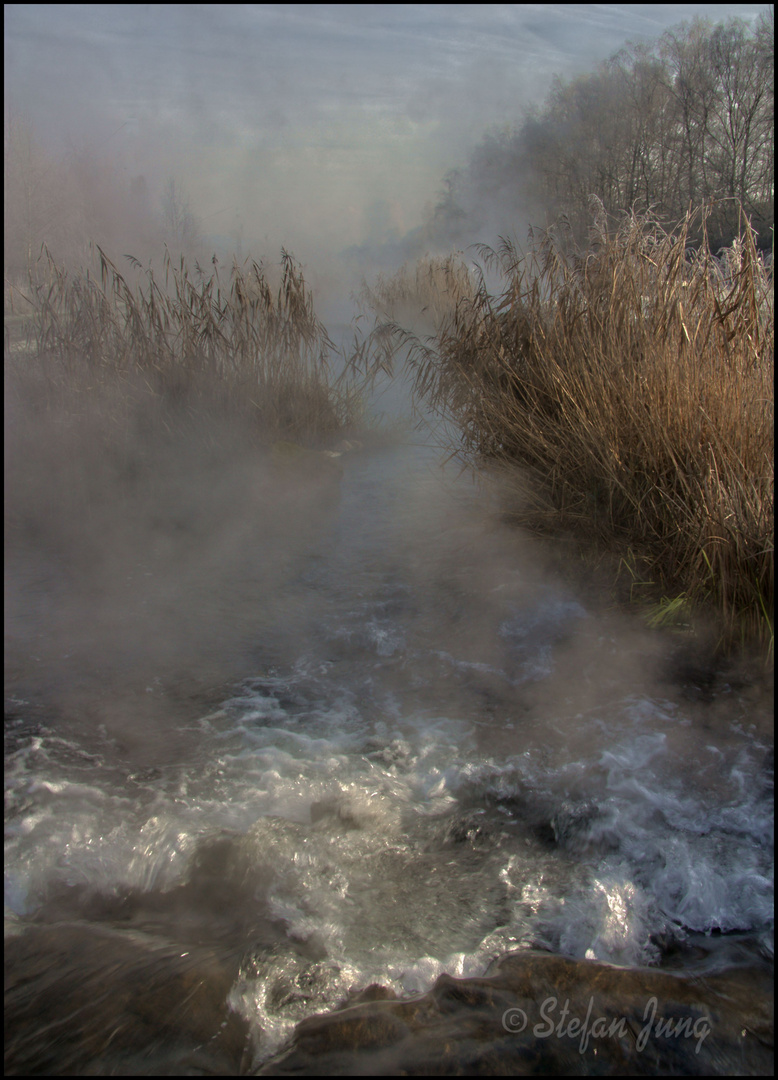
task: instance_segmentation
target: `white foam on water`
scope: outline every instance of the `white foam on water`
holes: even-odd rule
[[[474,751],[473,729],[456,718],[418,716],[395,728],[383,721],[360,734],[341,732],[342,717],[319,708],[310,737],[284,727],[252,727],[248,719],[269,710],[252,707],[250,694],[238,729],[245,734],[258,788],[270,796],[266,813],[246,834],[258,857],[282,868],[268,893],[271,911],[286,924],[290,939],[319,947],[327,960],[294,960],[294,988],[282,991],[293,961],[279,956],[277,970],[263,961],[259,974],[245,973],[233,1000],[262,1032],[263,1047],[276,1046],[304,1014],[335,1005],[347,992],[377,980],[403,993],[426,990],[440,973],[481,973],[495,956],[512,948],[536,944],[573,956],[629,965],[657,963],[661,939],[695,930],[759,928],[770,919],[770,859],[757,802],[713,807],[687,780],[673,757],[666,731],[645,730],[646,726],[678,723],[664,703],[628,698],[621,703],[617,725],[593,714],[587,759],[559,763],[525,752],[496,761]],[[729,781],[747,766],[720,753],[714,756],[718,772]],[[537,826],[546,823],[555,836],[552,844],[537,841]],[[576,798],[566,798],[570,777],[575,778]]]
[[[117,896],[129,890],[162,895],[186,883],[197,903],[208,843],[223,842],[225,887],[231,903],[282,927],[281,941],[246,939],[244,963],[229,1000],[251,1023],[261,1055],[266,1057],[304,1016],[335,1006],[350,992],[377,981],[404,993],[426,991],[440,974],[474,975],[507,950],[532,946],[627,966],[657,963],[665,943],[695,932],[766,931],[772,920],[772,818],[761,767],[766,748],[733,717],[722,738],[698,732],[682,704],[623,689],[577,701],[605,670],[565,669],[569,640],[591,617],[578,602],[542,585],[517,600],[516,590],[462,574],[455,587],[429,569],[430,551],[422,543],[407,554],[395,544],[402,531],[385,504],[353,530],[342,522],[342,546],[305,587],[333,599],[301,633],[295,661],[252,680],[197,725],[198,745],[194,759],[137,775],[96,744],[89,752],[48,732],[23,738],[7,762],[6,908],[12,933],[58,886]],[[385,532],[394,570],[380,574],[357,550]],[[443,538],[455,554],[472,542],[469,534]],[[521,695],[547,690],[537,707]],[[417,568],[430,588],[412,588]],[[495,605],[479,606],[487,584]],[[416,504],[428,499],[422,484]]]

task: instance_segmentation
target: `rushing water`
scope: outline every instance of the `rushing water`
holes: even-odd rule
[[[602,614],[547,566],[531,540],[500,522],[488,492],[440,467],[432,449],[390,441],[352,450],[331,463],[312,458],[280,467],[283,496],[256,478],[239,520],[209,492],[207,521],[190,517],[173,535],[206,537],[189,563],[180,543],[166,548],[174,511],[139,553],[104,558],[88,590],[75,570],[62,586],[51,558],[16,564],[9,628],[33,669],[16,678],[6,722],[6,934],[23,941],[32,928],[66,926],[74,944],[50,950],[46,977],[63,986],[94,985],[95,959],[78,935],[87,927],[107,932],[100,994],[121,996],[127,977],[152,994],[157,964],[205,950],[230,973],[218,993],[249,1023],[255,1063],[278,1048],[301,1018],[336,1005],[352,991],[378,981],[402,994],[428,989],[439,974],[480,975],[495,956],[526,946],[628,966],[697,963],[703,946],[711,967],[727,967],[734,949],[765,953],[772,916],[771,716],[748,686],[717,683],[707,695],[660,678],[669,641],[638,629],[635,618]],[[59,1071],[50,1062],[111,1072],[127,1051],[73,1046],[70,1034],[24,999],[25,978],[40,978],[40,955],[14,970],[21,1034],[9,1031],[17,1070]],[[218,671],[236,680],[219,701],[193,690]],[[144,686],[136,697],[119,690],[121,670],[136,672]],[[135,945],[133,964],[110,950],[121,934]],[[39,681],[57,705],[22,697]],[[162,691],[175,657],[176,705]],[[186,655],[191,656],[192,699],[187,698]]]

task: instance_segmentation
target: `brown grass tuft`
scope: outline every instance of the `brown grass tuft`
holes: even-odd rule
[[[473,296],[460,296],[451,317],[425,341],[385,321],[374,331],[384,367],[392,347],[407,346],[416,397],[458,423],[460,450],[470,461],[522,466],[534,480],[525,523],[557,531],[571,531],[623,556],[659,596],[717,612],[725,641],[760,638],[772,649],[773,594],[773,358],[774,336],[772,276],[760,258],[747,220],[735,245],[716,260],[705,241],[692,249],[693,214],[667,232],[648,216],[627,216],[613,229],[600,212],[587,252],[577,251],[561,229],[533,237],[526,255],[504,240],[498,250],[481,249],[486,269]],[[486,285],[485,273],[497,274],[502,288],[496,295]]]
[[[29,378],[37,373],[46,384],[46,393],[115,387],[123,382],[139,384],[160,403],[230,413],[250,421],[259,442],[270,444],[280,437],[313,443],[324,441],[354,421],[358,404],[356,394],[342,379],[336,388],[327,362],[333,345],[315,312],[300,266],[283,250],[276,282],[261,263],[233,264],[224,282],[215,258],[209,274],[197,266],[193,274],[182,258],[176,266],[166,254],[161,279],[129,255],[130,270],[124,275],[99,247],[95,249],[95,268],[73,275],[58,266],[45,249],[25,291],[15,290],[15,311],[6,321],[6,366]]]

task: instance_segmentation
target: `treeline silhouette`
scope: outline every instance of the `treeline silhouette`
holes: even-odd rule
[[[526,221],[529,215],[541,226],[565,214],[580,241],[591,223],[590,197],[596,194],[607,212],[651,209],[655,216],[672,221],[682,219],[690,207],[705,204],[712,208],[707,220],[712,248],[727,246],[738,233],[741,205],[757,231],[759,248],[771,248],[774,198],[774,12],[763,12],[752,27],[737,18],[715,25],[701,18],[673,29],[651,44],[628,44],[593,72],[567,82],[557,78],[543,105],[528,112],[514,130],[488,133],[475,149],[465,169],[448,173],[429,226],[435,240],[462,244],[505,229],[505,222]]]

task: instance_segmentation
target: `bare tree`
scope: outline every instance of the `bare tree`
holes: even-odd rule
[[[711,136],[719,152],[719,183],[728,195],[749,207],[752,201],[752,175],[755,164],[764,162],[764,148],[771,142],[773,123],[772,95],[768,93],[768,84],[772,76],[772,65],[769,72],[765,69],[766,57],[742,22],[734,20],[726,25],[716,27],[710,40],[710,64],[716,78],[718,92],[714,108]]]
[[[774,185],[774,15],[765,12],[752,30],[737,18],[716,26],[699,19],[668,32],[657,43],[628,45],[593,72],[566,83],[556,79],[543,106],[526,115],[522,124],[507,135],[487,134],[472,154],[469,166],[451,179],[432,219],[439,229],[455,222],[457,243],[465,231],[496,217],[484,207],[497,204],[503,217],[497,231],[517,224],[506,219],[520,207],[541,206],[547,219],[564,212],[579,237],[588,225],[590,196],[597,195],[607,212],[648,208],[669,219],[681,218],[691,204],[716,203],[708,222],[719,233],[711,238],[725,244],[738,229],[739,205],[748,211],[766,239],[773,219]],[[468,220],[452,213],[454,207],[463,208]]]

